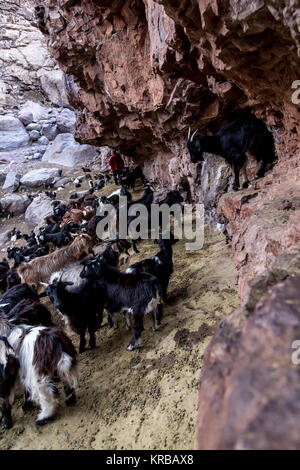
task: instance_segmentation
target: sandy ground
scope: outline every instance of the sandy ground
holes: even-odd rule
[[[165,305],[162,328],[157,332],[153,332],[151,318],[146,318],[141,346],[131,353],[126,350],[131,333],[125,330],[125,320],[121,317],[118,330],[107,330],[105,314],[103,327],[97,334],[97,349],[80,354],[80,381],[77,393],[77,403],[72,407],[65,407],[63,393],[60,394],[60,401],[55,420],[41,429],[35,426],[36,409],[25,415],[21,409],[22,399],[18,397],[13,409],[14,427],[8,431],[0,430],[0,449],[181,449],[196,449],[195,423],[197,414],[197,390],[204,351],[220,320],[239,305],[236,277],[231,252],[222,235],[207,228],[204,247],[201,251],[186,251],[183,239],[174,246],[174,273],[169,286],[169,302]],[[158,247],[150,240],[138,244],[142,252],[138,255],[132,255],[124,269],[132,263],[156,253]],[[77,336],[71,335],[77,348],[79,343]],[[103,190],[102,194],[108,193],[114,187]]]

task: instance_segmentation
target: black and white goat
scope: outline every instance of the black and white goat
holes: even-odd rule
[[[173,272],[172,250],[172,246],[178,241],[170,231],[170,239],[164,239],[161,235],[159,239],[154,241],[154,243],[159,245],[160,251],[156,255],[144,260],[135,263],[128,268],[127,268],[125,272],[134,274],[143,273],[147,273],[151,274],[157,278],[160,283],[162,291],[162,299],[167,302],[167,291],[170,279]]]
[[[0,336],[0,422],[4,421],[4,426],[7,430],[12,427],[12,420],[11,411],[14,400],[17,380],[19,369],[19,362],[13,349],[7,340],[6,335],[9,334],[9,328],[3,328],[2,334],[6,334]]]
[[[44,425],[54,416],[58,400],[58,390],[55,384],[57,377],[63,382],[67,406],[72,404],[76,401],[75,392],[75,388],[77,387],[78,369],[75,349],[71,341],[65,333],[58,328],[35,327],[24,325],[15,326],[0,318],[0,335],[5,334],[9,343],[16,353],[20,364],[20,379],[25,391],[25,401],[23,407],[24,412],[30,409],[33,403],[40,407],[36,422],[37,425]]]
[[[109,325],[117,327],[117,324],[115,315],[119,312],[126,313],[126,320],[128,330],[132,325],[133,335],[127,349],[131,351],[139,345],[141,334],[144,329],[143,323],[145,314],[151,313],[153,317],[153,329],[156,330],[159,328],[162,316],[162,310],[161,297],[162,293],[160,285],[157,279],[153,276],[149,274],[130,274],[122,273],[117,269],[111,266],[103,259],[88,261],[81,274],[81,278],[98,280],[104,290],[105,296],[105,305],[108,311]]]
[[[238,190],[240,186],[239,177],[241,169],[243,173],[243,188],[247,188],[249,184],[248,178],[246,173],[247,161],[248,158],[254,157],[257,162],[262,162],[261,166],[255,178],[263,177],[268,164],[271,164],[276,158],[273,136],[262,120],[257,119],[254,115],[247,113],[230,122],[213,136],[208,136],[196,135],[197,131],[190,136],[190,129],[189,131],[187,145],[193,164],[203,160],[203,152],[220,155],[233,167],[235,177],[233,189]]]

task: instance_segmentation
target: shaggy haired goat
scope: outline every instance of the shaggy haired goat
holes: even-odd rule
[[[258,119],[253,115],[249,113],[241,116],[228,124],[213,136],[207,136],[195,135],[197,130],[190,139],[190,129],[189,132],[187,146],[193,163],[203,161],[203,152],[220,155],[230,164],[234,171],[235,179],[233,189],[238,190],[240,186],[239,178],[240,170],[243,170],[243,188],[247,188],[249,184],[246,172],[247,160],[248,156],[253,156],[257,162],[262,162],[261,167],[257,173],[255,178],[259,178],[264,176],[267,165],[273,162],[276,157],[273,137],[271,132],[267,128],[263,121]]]
[[[20,363],[20,378],[25,390],[25,402],[23,406],[24,411],[29,410],[33,402],[41,407],[36,422],[37,425],[45,425],[54,415],[57,404],[58,391],[53,379],[58,376],[63,383],[66,396],[66,404],[71,406],[75,401],[75,389],[77,385],[78,371],[75,349],[71,341],[68,337],[61,329],[57,328],[33,327],[24,325],[16,326],[11,325],[6,321],[0,318],[0,335],[6,332],[8,341],[15,351]]]
[[[41,282],[48,282],[52,273],[61,269],[65,266],[80,260],[92,252],[92,242],[89,236],[85,234],[81,234],[75,238],[75,240],[69,245],[60,249],[59,249],[52,253],[33,260],[28,263],[24,263],[19,266],[17,271],[23,283],[26,283],[37,286]]]
[[[4,421],[4,426],[7,430],[12,427],[11,409],[14,401],[16,382],[19,370],[19,362],[13,349],[8,342],[6,336],[0,336],[0,424],[3,418]],[[9,329],[7,328],[3,328],[3,333],[8,335]]]

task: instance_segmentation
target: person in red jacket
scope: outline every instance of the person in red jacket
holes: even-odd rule
[[[109,164],[111,169],[113,173],[115,184],[118,184],[121,180],[121,173],[124,166],[124,164],[123,160],[119,154],[114,150],[111,155],[109,160]]]

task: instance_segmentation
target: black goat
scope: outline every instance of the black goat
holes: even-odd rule
[[[46,243],[44,246],[34,245],[28,248],[18,248],[20,247],[7,248],[7,255],[9,259],[14,259],[14,267],[18,267],[23,261],[28,262],[34,258],[43,256],[49,253],[49,244]]]
[[[61,232],[54,233],[50,233],[42,232],[37,236],[38,243],[43,246],[47,244],[48,243],[52,243],[58,248],[62,248],[62,247],[67,245],[72,242],[74,238],[66,228],[67,224],[66,225]]]
[[[240,186],[239,178],[240,170],[243,170],[243,188],[247,188],[249,183],[246,172],[247,160],[248,156],[253,156],[257,162],[262,162],[261,166],[255,178],[263,177],[268,164],[271,164],[276,158],[273,136],[264,123],[253,115],[249,113],[241,116],[228,124],[213,136],[202,136],[193,134],[190,139],[190,130],[188,137],[187,146],[193,163],[203,160],[203,152],[220,155],[233,167],[235,177],[233,189],[238,190]]]
[[[144,205],[148,208],[150,208],[151,204],[153,203],[154,191],[151,185],[147,183],[143,194],[142,197],[137,200],[132,201],[131,204],[131,205],[136,204],[140,204]]]
[[[126,188],[131,188],[133,191],[135,188],[136,180],[140,178],[143,184],[145,184],[145,178],[143,174],[142,170],[140,166],[137,166],[137,167],[131,170],[127,168],[126,167],[123,171],[123,175],[124,179],[122,177],[122,184],[124,184]]]
[[[143,273],[147,273],[151,274],[157,278],[160,283],[162,292],[162,299],[167,302],[167,292],[169,281],[173,272],[172,247],[178,240],[174,238],[174,234],[170,233],[170,239],[163,239],[161,235],[158,240],[153,241],[160,246],[160,251],[156,255],[144,260],[135,263],[128,268],[127,268],[125,272],[134,274]]]
[[[183,199],[179,192],[177,190],[173,190],[168,192],[166,197],[162,200],[157,203],[158,206],[167,205],[171,208],[174,204],[180,204],[181,208],[181,211],[183,211],[183,206],[181,206]],[[140,212],[138,210],[137,215],[127,217],[128,234],[131,237],[133,249],[136,253],[140,253],[136,245],[138,238],[134,238],[134,237],[130,230],[130,226],[132,222],[140,216]],[[152,203],[149,206],[147,201],[148,195],[145,197],[146,203],[145,205],[147,209],[147,220],[143,220],[147,225],[149,231],[152,227],[152,209],[151,211]],[[158,224],[161,229],[163,225],[162,212],[159,213]],[[117,211],[117,216],[119,219],[119,211]],[[149,200],[151,195],[149,191]],[[119,223],[118,218],[116,223],[120,224]],[[133,204],[137,202],[135,201]],[[153,193],[152,196],[153,199]]]
[[[9,267],[8,261],[5,259],[4,260],[0,262],[0,290],[6,290],[7,286],[7,274],[10,268]]]
[[[18,375],[20,365],[13,349],[5,336],[0,336],[0,424],[3,418],[5,428],[8,429],[12,427],[11,409],[14,401],[16,382]]]
[[[31,231],[29,235],[25,234],[23,236],[24,239],[26,240],[28,247],[32,247],[32,246],[36,245],[36,237],[34,231]]]
[[[20,284],[14,286],[5,292],[0,298],[0,309],[5,315],[8,314],[11,309],[18,304],[21,300],[26,299],[38,300],[38,296],[34,288],[24,283]]]
[[[28,325],[39,326],[39,325],[48,327],[53,326],[51,315],[48,309],[43,305],[39,302],[31,299],[23,299],[8,312],[5,316],[6,319],[15,325],[25,324]]]
[[[90,338],[89,345],[90,350],[96,348],[95,330],[101,326],[102,320],[105,296],[105,292],[100,284],[96,281],[87,281],[81,286],[75,289],[71,292],[67,291],[65,287],[72,285],[72,282],[67,282],[57,281],[48,286],[43,294],[40,294],[40,297],[47,295],[53,304],[64,317],[66,325],[80,335],[80,343],[79,352],[85,351],[86,342],[85,337],[86,330],[88,330]]]
[[[152,313],[154,322],[153,329],[158,330],[162,316],[161,289],[159,282],[155,277],[149,274],[130,274],[122,273],[117,269],[111,266],[103,258],[98,260],[88,260],[81,274],[81,278],[99,280],[105,294],[105,304],[108,311],[109,325],[111,328],[112,322],[116,328],[118,326],[114,317],[117,312],[127,313],[127,327],[131,327],[131,320],[128,319],[133,318],[133,335],[127,349],[130,351],[137,347],[140,342],[141,333],[144,329],[143,324],[145,314]]]

